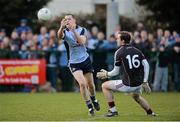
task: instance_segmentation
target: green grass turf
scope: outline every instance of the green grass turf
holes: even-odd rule
[[[134,102],[130,96],[125,94],[119,93],[115,93],[115,98],[117,107],[119,111],[119,116],[111,118],[106,118],[102,115],[107,112],[107,106],[104,95],[100,92],[101,93],[97,93],[97,98],[99,99],[101,106],[100,112],[96,112],[96,116],[92,117],[88,116],[87,108],[79,93],[52,93],[54,94],[42,93],[29,94],[21,93],[8,93],[0,94],[0,120],[9,120],[9,121],[13,120],[22,121],[26,120],[31,121],[38,120],[44,121],[46,120],[51,121],[55,120],[64,121],[66,120],[81,121],[124,121],[128,120],[147,121],[177,120],[180,120],[180,93],[153,93],[149,95],[142,94],[149,102],[152,106],[154,110],[158,115],[157,117],[146,116],[146,113],[140,108],[138,104]]]

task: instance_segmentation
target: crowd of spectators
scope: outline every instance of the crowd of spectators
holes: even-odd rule
[[[67,54],[66,50],[65,45],[58,40],[56,33],[57,30],[53,29],[48,30],[48,27],[43,26],[39,29],[39,33],[33,33],[32,27],[29,27],[26,19],[22,19],[19,27],[17,27],[11,32],[11,36],[8,37],[4,28],[0,29],[0,59],[34,59],[45,58],[47,63],[47,80],[55,91],[58,90],[58,82],[61,81],[61,91],[72,91],[77,89],[73,88],[75,87],[74,80],[69,70],[68,65]],[[146,29],[142,23],[138,23],[137,28],[132,33],[132,42],[131,44],[141,50],[150,63],[150,72],[149,81],[153,90],[158,92],[159,91],[166,92],[170,90],[173,91],[180,91],[180,35],[175,31],[170,32],[170,30],[166,29],[159,28],[151,33]],[[106,38],[105,37],[105,33],[96,26],[91,27],[93,28],[88,28],[88,35],[87,48],[90,54],[90,56],[93,62],[95,73],[101,69],[112,70],[113,66],[114,56],[114,52],[118,49],[118,45],[116,41],[116,35],[115,33]],[[100,81],[94,77],[95,79],[95,84],[98,90],[99,88]]]

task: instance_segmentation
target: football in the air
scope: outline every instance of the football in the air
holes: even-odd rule
[[[43,8],[39,10],[37,14],[37,16],[39,20],[48,21],[52,19],[52,15],[51,11],[47,8]]]

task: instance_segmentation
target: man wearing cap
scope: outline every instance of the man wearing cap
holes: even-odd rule
[[[27,32],[32,31],[31,26],[30,28],[27,24],[27,19],[21,19],[20,24],[20,26],[16,28],[17,31],[20,36],[22,32]]]

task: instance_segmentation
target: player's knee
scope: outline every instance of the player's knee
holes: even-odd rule
[[[103,88],[101,89],[107,89],[107,87],[106,83],[103,83],[101,87]]]
[[[91,81],[88,81],[87,83],[89,87],[93,86],[95,84]]]
[[[91,89],[95,88],[94,87],[94,84],[92,83],[88,83],[88,87]]]
[[[85,85],[87,84],[82,82],[78,84],[80,85],[79,86],[84,89],[84,88],[88,87]]]

